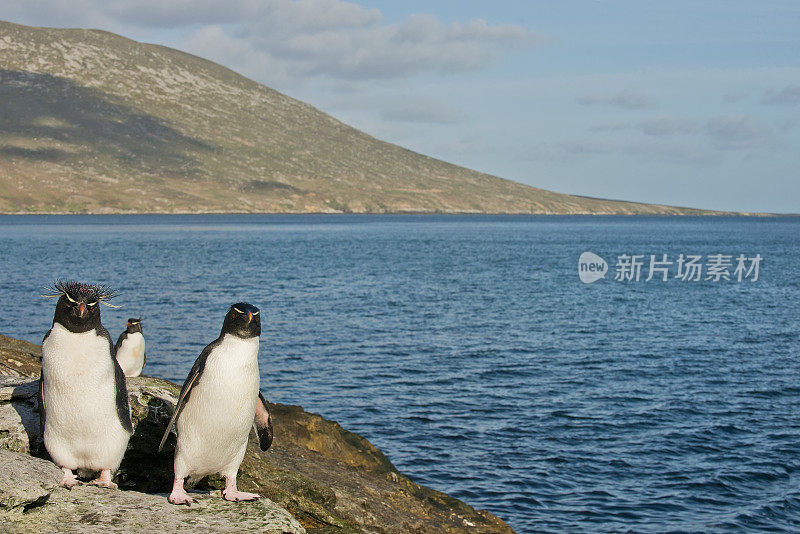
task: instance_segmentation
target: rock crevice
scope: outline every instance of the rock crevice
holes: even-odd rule
[[[223,485],[219,477],[206,477],[194,486],[199,505],[189,508],[170,505],[166,498],[172,479],[172,458],[175,440],[171,436],[162,453],[157,453],[158,443],[170,417],[180,388],[167,380],[144,376],[127,380],[135,431],[117,475],[118,491],[81,485],[70,491],[57,487],[62,472],[48,459],[40,437],[38,409],[38,378],[41,354],[37,346],[0,336],[0,465],[0,521],[7,532],[129,532],[153,530],[179,532],[250,532],[371,533],[460,532],[493,533],[513,532],[502,520],[485,511],[479,511],[456,499],[417,484],[398,472],[388,459],[367,440],[318,415],[306,412],[301,407],[271,404],[276,433],[272,449],[263,453],[252,435],[239,475],[239,488],[261,494],[263,498],[255,503],[227,503],[218,494]]]

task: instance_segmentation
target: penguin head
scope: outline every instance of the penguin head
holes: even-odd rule
[[[260,310],[256,307],[247,303],[241,302],[232,305],[225,317],[222,330],[222,334],[231,334],[244,339],[260,336],[261,331]]]
[[[126,325],[126,332],[129,334],[135,333],[137,332],[142,333],[141,318],[128,318]]]
[[[101,324],[100,305],[101,301],[113,298],[116,294],[108,286],[87,284],[75,281],[57,281],[47,297],[58,297],[53,323],[59,323],[70,331],[76,333],[85,332],[96,328]]]

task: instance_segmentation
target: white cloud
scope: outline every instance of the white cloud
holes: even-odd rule
[[[766,147],[774,136],[774,129],[765,122],[745,114],[736,115],[716,115],[704,120],[681,117],[660,117],[644,120],[639,125],[639,130],[644,134],[651,137],[692,136],[710,143],[711,148],[722,150],[736,150]]]
[[[722,98],[724,103],[732,104],[733,103],[737,103],[741,101],[747,97],[747,95],[740,93],[734,93],[726,92]]]
[[[628,130],[632,127],[631,123],[625,122],[618,122],[614,123],[605,123],[592,126],[588,127],[590,132],[618,132]]]
[[[715,160],[715,156],[707,150],[696,144],[676,142],[636,142],[627,146],[625,150],[626,154],[635,157],[640,162],[656,162],[672,164],[686,165],[690,166],[710,163]]]
[[[256,7],[256,3],[245,0],[222,2],[214,0],[114,0],[109,1],[95,0],[95,9],[101,13],[116,21],[151,28],[170,28],[190,26],[202,24],[218,24],[235,23],[245,17]]]
[[[641,162],[653,161],[694,165],[704,165],[721,158],[720,152],[731,151],[741,151],[755,156],[761,150],[774,148],[780,141],[776,135],[776,128],[763,121],[748,115],[715,115],[705,119],[669,116],[654,117],[634,124],[626,123],[613,123],[587,128],[598,136],[560,143],[559,148],[567,154],[587,157],[609,154],[624,154],[635,158]],[[795,125],[786,121],[776,127],[790,129]],[[630,136],[630,131],[640,136]]]
[[[782,105],[791,106],[800,105],[800,85],[790,85],[779,91],[769,91],[763,98],[762,103],[769,105]]]
[[[617,151],[617,146],[608,140],[602,139],[582,139],[580,140],[568,141],[557,144],[559,148],[566,153],[572,155],[597,155],[613,153]]]
[[[405,122],[439,124],[454,124],[463,120],[464,115],[447,104],[425,99],[419,99],[421,100],[401,101],[394,103],[387,103],[381,107],[379,115],[383,120]]]
[[[764,145],[769,141],[773,134],[772,130],[765,123],[746,115],[721,115],[710,118],[705,126],[705,132],[714,142],[716,148],[731,150],[753,148]]]
[[[244,75],[270,85],[285,85],[292,79],[292,75],[287,68],[287,64],[277,60],[269,54],[254,52],[249,44],[244,40],[230,36],[221,26],[205,26],[192,32],[189,36],[183,39],[179,48],[204,58],[210,59],[235,70]]]
[[[335,0],[274,0],[273,10],[267,15],[243,22],[236,35],[253,53],[264,55],[284,64],[287,71],[298,77],[319,76],[342,79],[375,79],[398,78],[428,73],[445,73],[474,70],[486,66],[498,55],[512,48],[534,44],[536,35],[519,25],[491,25],[481,19],[462,23],[444,24],[432,15],[414,14],[401,23],[385,24],[378,12]]]
[[[645,135],[660,137],[678,134],[694,134],[699,132],[702,127],[696,120],[692,119],[677,117],[659,117],[645,120],[640,123],[640,129]]]
[[[445,101],[399,91],[392,91],[378,95],[355,92],[342,94],[337,97],[325,99],[324,107],[335,112],[367,112],[372,113],[382,120],[389,122],[418,123],[429,124],[454,124],[460,122],[466,118],[465,114]]]
[[[649,95],[642,92],[631,90],[623,90],[615,94],[608,96],[586,95],[580,97],[576,100],[579,104],[587,106],[598,105],[613,106],[628,109],[645,109],[655,107],[658,103],[654,98]]]
[[[135,27],[145,33],[168,29],[176,37],[175,46],[224,64],[269,84],[289,76],[299,80],[313,77],[350,80],[391,79],[431,73],[450,73],[480,69],[514,48],[533,45],[539,41],[537,34],[521,26],[512,24],[492,24],[480,19],[445,24],[436,17],[426,14],[412,14],[402,22],[390,23],[384,20],[380,11],[342,0],[231,0],[223,3],[213,0],[33,0],[1,9],[3,16],[41,24],[101,27],[113,31]]]

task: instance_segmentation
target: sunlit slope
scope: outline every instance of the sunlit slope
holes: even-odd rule
[[[373,138],[304,103],[284,95],[204,59],[161,46],[143,44],[103,31],[35,28],[0,22],[0,212],[428,212],[681,214],[708,213],[697,210],[578,197],[549,192],[446,163]]]

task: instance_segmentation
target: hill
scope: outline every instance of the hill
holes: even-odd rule
[[[33,28],[0,21],[0,212],[89,212],[93,213],[176,212],[462,212],[495,213],[704,214],[699,210],[572,196],[550,192],[449,164],[376,139],[304,103],[277,92],[210,61],[166,47],[144,44],[99,30]]]

